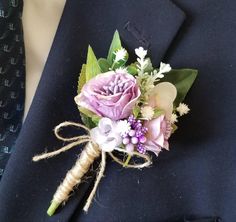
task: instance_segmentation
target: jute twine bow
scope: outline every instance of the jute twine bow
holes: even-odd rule
[[[62,123],[55,127],[54,132],[55,135],[58,139],[69,143],[59,149],[52,152],[47,152],[33,157],[33,161],[37,161],[53,157],[72,148],[81,144],[86,143],[85,147],[76,161],[75,165],[68,171],[63,181],[59,186],[56,191],[47,212],[50,216],[54,214],[55,210],[59,207],[60,204],[68,199],[69,195],[75,186],[80,184],[83,177],[89,170],[95,159],[101,155],[101,160],[96,179],[94,186],[89,196],[83,209],[86,213],[87,212],[91,204],[95,194],[100,181],[104,174],[105,169],[106,165],[106,152],[100,149],[98,145],[92,141],[90,134],[90,129],[80,123],[70,122],[67,121]],[[133,152],[132,155],[142,158],[144,161],[144,163],[138,164],[126,164],[112,153],[113,152],[108,152],[112,159],[119,164],[127,168],[136,168],[141,169],[150,166],[152,162],[148,155],[141,154],[137,152]],[[64,137],[59,134],[59,131],[64,127],[68,127],[71,126],[81,128],[87,131],[88,135],[81,135],[73,137]],[[129,154],[125,149],[115,148],[116,151],[124,153]]]

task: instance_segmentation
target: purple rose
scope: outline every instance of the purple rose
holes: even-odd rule
[[[145,144],[146,150],[154,152],[157,156],[158,155],[162,148],[169,150],[169,145],[168,140],[171,134],[172,127],[171,126],[170,122],[167,120],[166,119],[164,115],[162,115],[157,118],[150,121],[145,121],[144,126],[147,127],[148,131],[146,135],[147,139],[147,140]]]
[[[80,94],[75,97],[75,101],[79,107],[85,108],[102,117],[107,117],[113,120],[118,120],[126,118],[130,115],[135,104],[141,93],[138,85],[135,78],[131,75],[127,73],[117,73],[113,71],[109,71],[109,72],[97,75],[97,76],[87,82],[83,87]]]

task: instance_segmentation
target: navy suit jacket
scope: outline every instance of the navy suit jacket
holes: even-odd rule
[[[236,72],[235,60],[236,56],[236,3],[232,0],[200,0],[196,1],[180,0],[171,1],[167,0],[67,0],[65,8],[45,67],[33,102],[16,144],[16,148],[12,154],[0,185],[0,222],[78,222],[123,221],[131,222],[145,221],[150,222],[185,221],[208,222],[215,221],[232,222],[236,221],[236,152],[235,148],[236,104],[235,100]],[[74,163],[82,148],[79,147],[53,158],[36,163],[31,162],[33,156],[46,150],[51,151],[63,145],[55,137],[52,130],[58,124],[66,120],[80,122],[80,117],[74,99],[77,89],[77,81],[81,66],[85,62],[87,47],[90,43],[98,57],[106,56],[113,33],[117,28],[125,47],[130,51],[141,45],[148,49],[155,66],[161,61],[170,62],[172,67],[179,68],[191,67],[199,70],[199,76],[186,101],[191,107],[191,114],[181,120],[179,129],[172,137],[170,143],[171,151],[162,153],[154,162],[152,167],[141,171],[124,169],[113,162],[109,162],[103,179],[100,184],[95,200],[87,214],[83,213],[82,208],[94,181],[95,170],[92,170],[85,182],[78,187],[65,206],[52,217],[47,216],[46,211],[57,186]],[[69,134],[76,133],[70,130]]]

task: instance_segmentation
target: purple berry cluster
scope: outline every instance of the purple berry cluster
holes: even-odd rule
[[[130,117],[129,115],[128,121],[131,127],[131,129],[127,134],[123,136],[123,143],[125,146],[127,151],[131,152],[134,151],[135,145],[137,150],[137,151],[142,154],[144,154],[146,153],[146,149],[144,143],[145,143],[147,139],[145,136],[148,130],[147,128],[143,126],[141,121],[136,119],[132,114]]]

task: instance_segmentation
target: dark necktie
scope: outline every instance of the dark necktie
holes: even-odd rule
[[[5,167],[21,127],[24,108],[24,102],[25,92],[24,88],[25,82],[24,47],[23,40],[22,23],[21,19],[23,3],[22,0],[0,0],[0,179]]]

